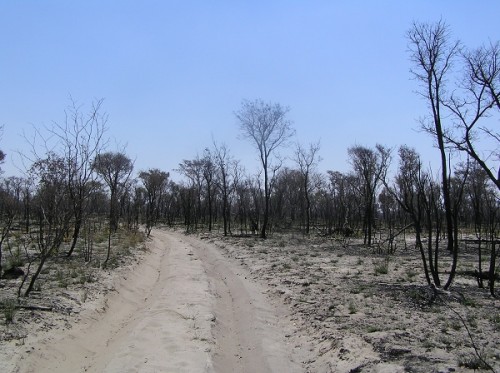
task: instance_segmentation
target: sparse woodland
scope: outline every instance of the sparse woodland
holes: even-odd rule
[[[106,139],[107,118],[102,101],[95,101],[90,108],[72,102],[65,112],[66,120],[49,128],[39,129],[27,141],[32,150],[23,156],[27,166],[24,176],[0,175],[0,300],[3,313],[0,317],[5,323],[15,322],[15,311],[26,309],[52,310],[56,305],[44,303],[42,295],[49,286],[61,288],[99,280],[97,272],[115,267],[129,254],[140,248],[155,226],[183,229],[188,233],[210,233],[210,237],[219,236],[226,246],[237,238],[260,242],[259,260],[265,265],[266,252],[274,250],[272,242],[284,258],[282,240],[292,236],[305,247],[309,241],[318,257],[335,256],[335,247],[349,250],[357,247],[377,259],[374,270],[387,275],[386,282],[399,280],[383,265],[399,258],[414,258],[419,264],[411,276],[411,289],[426,289],[421,302],[428,302],[453,292],[457,279],[467,279],[470,287],[486,301],[493,299],[498,313],[486,321],[498,336],[500,320],[497,283],[500,267],[500,165],[500,44],[495,40],[473,50],[451,39],[448,25],[441,22],[434,24],[414,23],[407,34],[412,75],[418,85],[418,93],[428,105],[429,111],[422,114],[421,129],[429,133],[429,147],[435,146],[441,160],[440,169],[431,169],[422,163],[418,150],[402,145],[396,150],[380,144],[354,145],[346,149],[351,171],[319,172],[321,147],[329,147],[329,138],[313,144],[301,144],[296,142],[289,108],[260,100],[246,101],[234,113],[244,139],[254,145],[262,171],[250,175],[228,146],[215,141],[192,159],[180,160],[176,172],[183,176],[181,182],[173,182],[167,169],[134,170],[134,163],[124,150],[111,150]],[[493,370],[492,358],[474,346],[471,360],[463,364]],[[280,268],[279,257],[270,253],[275,272]],[[468,335],[474,340],[474,328],[462,320],[471,331]],[[320,300],[307,298],[303,306]],[[291,154],[286,160],[279,157],[282,153]],[[300,258],[289,263],[294,267]],[[6,154],[0,152],[2,162]]]

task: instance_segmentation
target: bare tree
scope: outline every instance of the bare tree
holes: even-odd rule
[[[179,196],[181,208],[184,219],[184,224],[188,233],[193,229],[193,222],[196,218],[196,195],[197,191],[195,187],[192,182],[188,185],[181,183],[176,185],[175,190]]]
[[[34,179],[38,181],[38,187],[33,202],[35,206],[35,212],[38,224],[36,232],[36,238],[33,239],[39,252],[34,259],[39,262],[35,271],[32,275],[24,295],[28,296],[33,289],[36,281],[46,262],[61,246],[65,237],[69,230],[72,213],[70,206],[70,201],[66,186],[67,180],[67,176],[65,164],[65,159],[60,157],[53,153],[49,153],[48,157],[34,163],[30,171],[33,175]],[[29,269],[23,280],[22,285],[29,275]]]
[[[439,264],[440,242],[442,219],[441,188],[435,183],[430,174],[423,170],[420,156],[415,149],[402,145],[399,149],[399,166],[393,186],[389,186],[388,181],[384,180],[385,189],[395,199],[402,209],[410,218],[415,230],[415,246],[419,250],[427,283],[436,287],[441,287]],[[427,237],[426,244],[423,237],[424,229]]]
[[[248,179],[242,166],[236,163],[233,169],[232,176],[233,181],[232,183],[235,194],[235,199],[237,219],[239,226],[240,234],[247,233],[247,223],[250,213],[250,187]]]
[[[184,160],[179,165],[179,169],[176,170],[188,178],[191,184],[189,188],[184,190],[183,196],[186,203],[189,201],[189,210],[194,220],[195,229],[197,229],[198,223],[202,216],[202,199],[204,183],[204,161],[197,156],[194,160]],[[193,206],[191,204],[191,198],[194,191],[197,203]],[[189,221],[191,226],[192,223],[191,218]]]
[[[360,146],[355,146],[348,149],[348,152],[354,171],[360,180],[359,188],[363,197],[364,209],[364,217],[363,221],[364,231],[364,244],[370,246],[372,242],[372,230],[374,222],[374,212],[376,193],[377,189],[381,182],[385,177],[389,166],[390,158],[390,150],[380,145],[376,145],[376,150]]]
[[[222,211],[224,236],[227,236],[230,231],[230,197],[231,193],[234,188],[234,182],[232,182],[232,169],[236,168],[236,163],[230,154],[229,150],[225,144],[218,145],[214,140],[214,161],[217,168],[217,176],[216,184],[222,196]]]
[[[430,118],[421,120],[422,128],[433,136],[438,146],[441,162],[441,184],[445,215],[447,235],[447,248],[453,255],[455,263],[458,253],[458,244],[454,239],[453,208],[451,199],[449,170],[446,146],[446,131],[443,121],[443,102],[445,98],[447,77],[451,71],[452,65],[460,50],[460,45],[458,41],[450,42],[450,35],[448,26],[444,22],[440,21],[434,24],[420,23],[414,23],[412,28],[406,33],[409,41],[410,58],[414,66],[411,72],[416,79],[421,85],[420,93],[428,103],[431,110]],[[451,274],[445,288],[450,286],[454,276]]]
[[[432,241],[428,241],[428,254],[427,258],[423,240],[422,235],[425,224],[428,230],[428,237],[432,237],[432,220],[429,218],[426,223],[425,217],[430,215],[429,200],[426,192],[428,184],[430,180],[429,175],[423,171],[420,156],[415,149],[404,146],[399,147],[399,170],[395,178],[395,186],[392,188],[385,183],[387,189],[393,196],[402,208],[410,217],[414,227],[416,236],[415,245],[420,252],[426,279],[429,286],[434,280],[434,285],[440,286],[438,273],[432,252]],[[427,210],[429,215],[425,215]]]
[[[327,197],[329,211],[325,212],[325,219],[327,223],[327,233],[330,235],[335,233],[339,233],[344,236],[353,234],[353,219],[355,214],[356,206],[362,206],[361,199],[357,189],[359,185],[357,176],[353,174],[344,174],[338,171],[328,171],[328,182],[326,187],[328,191],[325,194]]]
[[[320,160],[318,154],[320,147],[319,142],[313,144],[309,144],[309,146],[306,150],[302,145],[298,144],[295,151],[295,162],[297,163],[303,182],[303,192],[305,200],[306,222],[305,232],[308,236],[310,231],[311,209],[311,173],[313,172],[315,167]]]
[[[288,229],[298,220],[303,224],[301,228],[305,226],[306,221],[305,216],[305,201],[303,193],[303,181],[302,174],[297,170],[286,167],[278,172],[273,182],[273,193],[271,199],[271,208],[273,220],[273,226]]]
[[[84,113],[82,108],[72,99],[71,104],[65,112],[65,121],[61,124],[56,123],[50,131],[60,142],[62,156],[66,160],[67,180],[67,186],[73,209],[74,221],[72,243],[68,252],[68,256],[72,255],[78,239],[85,217],[89,197],[93,183],[94,174],[92,169],[93,161],[104,145],[103,136],[106,130],[107,114],[102,112],[103,99],[93,102],[88,113]]]
[[[212,230],[213,216],[213,207],[215,191],[215,186],[214,188],[216,173],[216,167],[213,156],[209,148],[204,150],[204,154],[202,160],[202,172],[205,186],[206,186],[207,203],[208,215],[208,230],[211,231]]]
[[[261,238],[266,238],[269,219],[271,187],[270,172],[273,169],[271,164],[273,156],[276,156],[276,151],[288,141],[293,136],[295,132],[292,128],[290,120],[286,118],[289,109],[278,104],[266,103],[262,100],[258,99],[253,101],[243,101],[241,108],[235,114],[239,122],[241,131],[243,138],[249,139],[257,149],[262,167],[264,179],[264,196],[265,201],[263,221],[261,229]]]
[[[495,193],[491,190],[491,184],[487,182],[489,179],[487,174],[477,162],[473,162],[471,168],[466,188],[467,201],[469,206],[469,211],[467,211],[467,216],[472,217],[478,248],[478,261],[477,276],[478,286],[483,289],[484,285],[483,283],[482,254],[482,246],[483,242],[488,242],[488,229],[489,227],[488,220],[491,210],[488,205],[489,200],[488,196]]]
[[[149,236],[152,228],[157,222],[160,205],[165,194],[168,183],[169,173],[161,171],[158,169],[151,169],[148,171],[143,171],[138,174],[143,184],[146,191],[147,200],[146,213],[146,228],[147,236]]]
[[[93,166],[95,170],[100,176],[108,187],[110,194],[109,224],[108,241],[108,246],[107,255],[104,263],[107,263],[110,257],[111,245],[111,237],[112,233],[116,232],[118,228],[119,214],[119,205],[118,203],[121,191],[123,192],[126,184],[129,179],[133,169],[133,161],[121,152],[107,152],[102,154],[98,154],[95,159]]]

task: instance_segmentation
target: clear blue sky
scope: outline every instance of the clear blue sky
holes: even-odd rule
[[[273,101],[290,107],[289,117],[294,123],[298,142],[307,143],[321,139],[321,170],[347,170],[347,148],[355,144],[369,146],[379,143],[394,147],[404,144],[417,147],[426,161],[432,161],[436,151],[429,136],[417,132],[417,119],[426,113],[426,105],[414,92],[418,86],[411,80],[405,33],[414,21],[436,21],[441,18],[450,25],[455,37],[474,47],[486,42],[500,39],[500,1],[494,0],[468,1],[464,0],[324,1],[111,1],[74,1],[60,0],[28,1],[0,0],[0,125],[5,126],[0,146],[9,155],[3,167],[6,177],[14,173],[14,149],[28,149],[20,134],[34,126],[50,125],[52,121],[63,122],[70,95],[81,103],[90,104],[94,98],[104,98],[104,109],[109,115],[109,136],[126,145],[128,155],[136,159],[136,170],[157,167],[170,172],[184,159],[192,159],[214,140],[227,143],[235,157],[243,162],[249,172],[256,170],[255,154],[249,143],[238,139],[238,127],[234,114],[243,99]]]

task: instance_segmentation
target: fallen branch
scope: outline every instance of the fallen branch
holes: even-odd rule
[[[17,305],[16,308],[21,309],[29,310],[46,311],[52,312],[53,310],[53,308],[49,306],[28,305]]]

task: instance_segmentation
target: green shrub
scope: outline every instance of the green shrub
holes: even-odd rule
[[[79,271],[73,268],[70,273],[70,277],[74,279],[78,277],[79,276],[79,272],[82,272],[80,271]]]
[[[38,279],[37,279],[34,284],[34,286],[33,290],[37,292],[41,292],[42,290],[42,282]]]
[[[56,273],[56,278],[58,285],[58,287],[63,288],[67,288],[67,287],[69,284],[67,277],[63,271],[58,269]]]
[[[377,261],[374,263],[374,271],[376,275],[388,274],[389,270],[389,257],[387,257],[383,260]]]
[[[466,368],[476,370],[484,370],[489,369],[488,365],[481,359],[478,356],[474,355],[464,355],[459,357],[458,362],[458,366]]]
[[[350,302],[348,306],[349,312],[349,314],[353,314],[357,313],[357,307],[354,302]]]
[[[17,301],[14,299],[7,299],[2,302],[2,306],[6,325],[14,322],[14,319],[17,308]]]
[[[7,261],[7,268],[20,267],[24,266],[24,262],[23,260],[21,251],[19,247],[17,247],[12,256],[9,257]]]
[[[372,326],[368,326],[367,332],[370,333],[374,333],[382,330],[379,327],[371,325]]]
[[[366,288],[366,286],[362,285],[357,285],[357,286],[351,289],[350,288],[350,293],[353,294],[359,294],[363,292]]]
[[[464,297],[462,301],[462,304],[466,306],[474,308],[478,306],[477,302],[474,299],[470,298],[466,298]]]
[[[490,319],[491,323],[494,325],[496,330],[500,330],[500,313],[499,313],[492,315]]]
[[[412,268],[411,268],[407,270],[406,275],[406,276],[409,281],[413,281],[415,277],[416,277],[418,273]]]

